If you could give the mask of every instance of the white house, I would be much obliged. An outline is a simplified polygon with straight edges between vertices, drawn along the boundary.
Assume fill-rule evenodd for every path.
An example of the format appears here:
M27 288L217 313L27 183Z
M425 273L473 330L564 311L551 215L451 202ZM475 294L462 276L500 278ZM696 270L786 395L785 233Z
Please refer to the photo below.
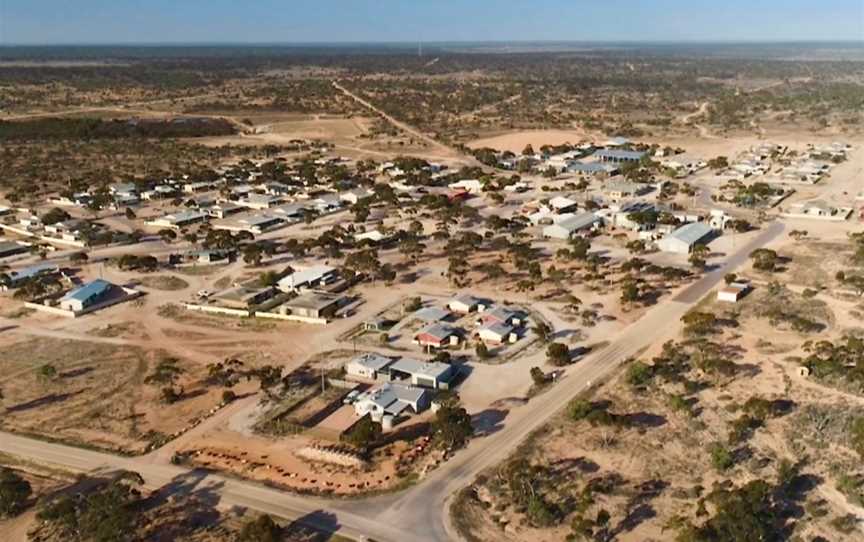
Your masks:
M589 212L586 212L581 214L568 216L543 229L543 237L553 239L568 240L581 230L593 228L603 221L594 214Z
M478 194L482 192L483 185L479 180L475 179L465 179L449 184L448 187L452 190L462 190L467 192L471 194Z
M708 224L701 222L694 222L680 227L667 235L658 241L658 247L661 251L679 254L689 254L695 245L709 241L715 233L715 230Z

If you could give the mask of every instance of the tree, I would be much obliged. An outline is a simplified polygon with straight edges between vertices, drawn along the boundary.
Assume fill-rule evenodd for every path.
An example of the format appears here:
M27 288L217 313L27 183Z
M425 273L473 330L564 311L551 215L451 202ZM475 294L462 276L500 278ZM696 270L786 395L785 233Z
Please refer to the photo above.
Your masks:
M571 254L574 259L585 260L590 252L591 244L589 240L581 236L575 236L570 240Z
M238 535L238 542L279 542L282 538L282 530L276 522L268 514L263 514L245 524Z
M471 418L465 409L456 404L445 404L438 411L432 424L432 432L437 442L442 446L448 449L455 449L463 447L474 432L471 422Z
M71 217L68 212L60 208L54 207L43 215L41 218L42 223L46 225L51 225L71 219Z
M75 252L70 257L70 261L74 264L82 264L89 259L88 255L84 252Z
M546 322L538 321L532 328L532 330L537 337L544 342L548 341L552 331L551 327Z
M571 360L571 357L569 349L565 344L554 342L547 347L547 359L549 363L555 366L563 366L569 364Z
M703 269L705 266L707 257L710 253L710 251L706 245L700 243L695 245L690 253L689 260L692 266L699 269Z
M532 145L529 142L523 149L521 154L524 156L534 156L535 152Z
M725 284L729 285L737 281L738 276L734 273L728 273L724 275L724 280Z
M476 344L475 348L475 352L478 358L482 360L486 360L490 357L490 353L488 348L485 343L481 341Z
M753 250L749 256L753 261L753 268L761 271L772 272L776 270L776 267L779 262L779 257L776 251L764 248Z
M634 280L627 280L622 283L622 293L620 298L622 303L633 303L638 301L640 297L639 292L639 288Z
M163 228L157 232L162 241L169 244L174 241L177 237L177 233L173 229L167 228Z
M37 374L38 378L44 382L49 382L54 380L57 378L58 372L54 366L50 364L42 364L37 370Z
M373 421L369 415L366 415L357 422L344 437L345 441L349 443L357 448L365 450L372 446L378 439L381 434L381 426Z
M24 510L32 492L31 484L20 476L14 471L4 467L0 467L0 517L12 517Z
M539 387L543 385L547 382L547 375L538 367L532 367L530 370L530 375L535 386Z
M137 217L135 213L130 207L126 207L124 212L126 219L131 220L135 220Z

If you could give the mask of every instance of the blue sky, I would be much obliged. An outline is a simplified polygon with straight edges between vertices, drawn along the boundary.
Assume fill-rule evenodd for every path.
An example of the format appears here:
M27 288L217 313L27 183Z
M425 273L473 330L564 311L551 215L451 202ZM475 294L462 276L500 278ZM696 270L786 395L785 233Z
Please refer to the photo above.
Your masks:
M449 41L594 40L713 41L864 40L864 0L433 0L0 0L0 43L88 43L217 42Z

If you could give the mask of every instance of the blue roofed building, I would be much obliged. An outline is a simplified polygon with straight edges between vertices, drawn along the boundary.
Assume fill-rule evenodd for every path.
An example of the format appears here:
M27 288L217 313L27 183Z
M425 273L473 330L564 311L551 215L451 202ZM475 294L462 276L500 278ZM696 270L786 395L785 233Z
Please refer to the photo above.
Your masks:
M97 279L67 293L60 301L60 308L64 310L75 312L79 312L92 307L106 300L114 291L116 286L109 282L102 279Z

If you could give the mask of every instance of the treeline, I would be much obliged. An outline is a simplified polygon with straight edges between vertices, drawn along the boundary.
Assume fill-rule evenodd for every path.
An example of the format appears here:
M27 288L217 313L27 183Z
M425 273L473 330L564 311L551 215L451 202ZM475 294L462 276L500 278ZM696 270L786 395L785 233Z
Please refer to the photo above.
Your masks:
M108 120L89 118L80 119L66 118L44 118L24 121L0 122L0 141L8 141L89 139L153 138L158 139L231 135L237 133L234 125L223 119L197 118L180 118L167 120L117 119Z

